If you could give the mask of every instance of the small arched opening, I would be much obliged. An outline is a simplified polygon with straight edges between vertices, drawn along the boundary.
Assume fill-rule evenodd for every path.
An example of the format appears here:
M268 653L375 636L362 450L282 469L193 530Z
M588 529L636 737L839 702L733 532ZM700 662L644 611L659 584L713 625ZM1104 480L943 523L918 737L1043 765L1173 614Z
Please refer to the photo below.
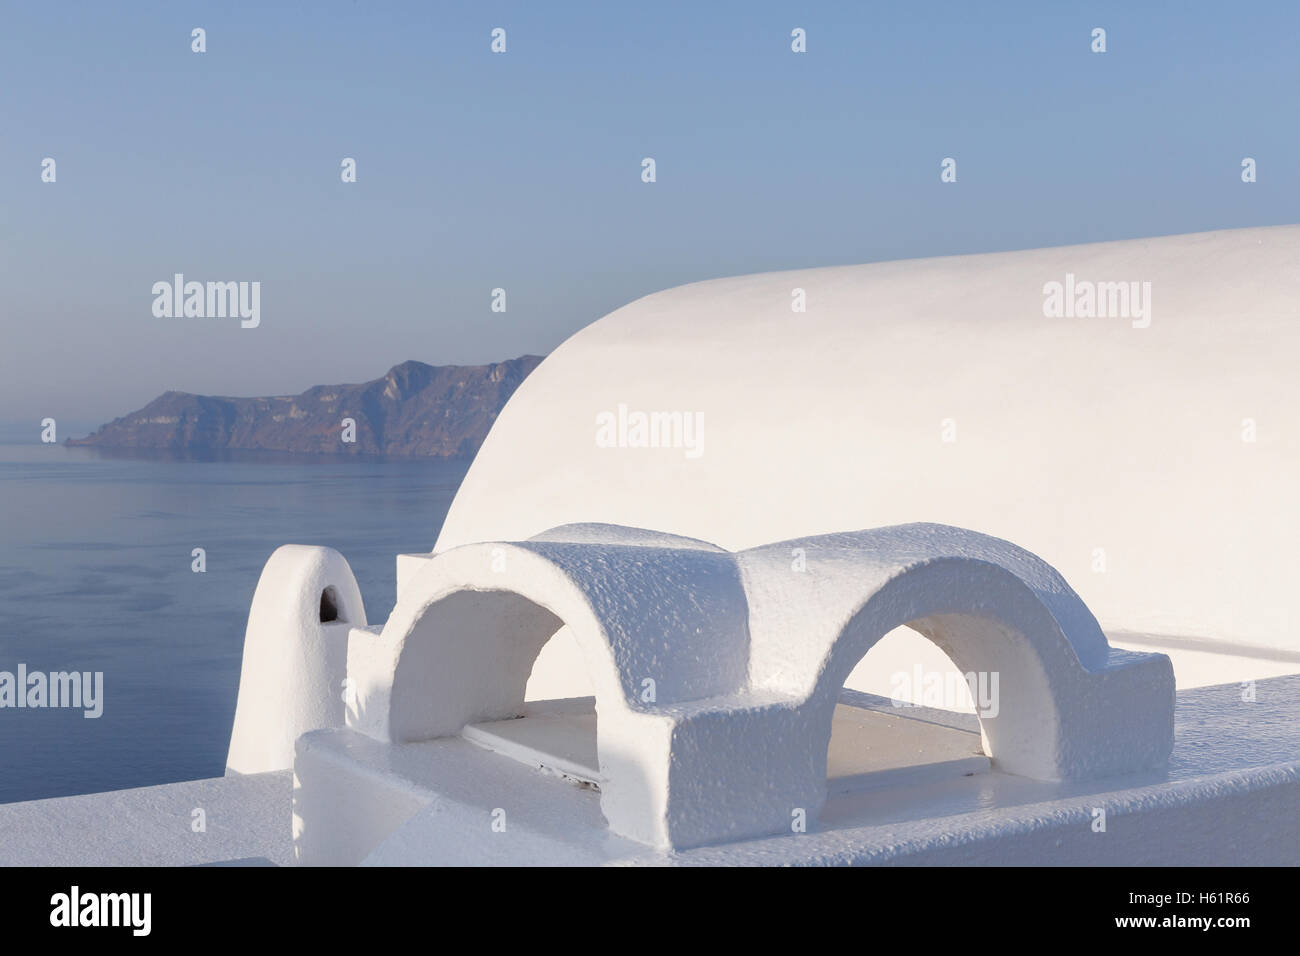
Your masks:
M331 584L322 590L319 603L319 623L347 623L348 621L336 588Z

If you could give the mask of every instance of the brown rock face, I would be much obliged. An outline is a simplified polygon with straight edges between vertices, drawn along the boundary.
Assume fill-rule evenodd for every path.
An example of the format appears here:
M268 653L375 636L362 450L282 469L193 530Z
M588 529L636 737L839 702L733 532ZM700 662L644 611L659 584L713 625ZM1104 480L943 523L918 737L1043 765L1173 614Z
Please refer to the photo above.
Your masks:
M203 455L226 451L267 451L308 454L384 456L398 458L469 458L477 451L499 412L521 382L543 360L533 355L484 366L433 366L413 360L399 364L381 378L361 384L312 387L298 396L243 398L203 396L169 390L140 410L108 423L86 438L67 440L70 445ZM355 420L355 443L342 441L344 418Z

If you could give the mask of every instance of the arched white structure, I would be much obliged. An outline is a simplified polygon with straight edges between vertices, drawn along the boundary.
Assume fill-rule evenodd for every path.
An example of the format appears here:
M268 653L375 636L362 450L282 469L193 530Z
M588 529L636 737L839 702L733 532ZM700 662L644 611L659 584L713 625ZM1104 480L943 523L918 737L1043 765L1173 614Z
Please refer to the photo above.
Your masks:
M348 673L357 694L348 725L377 738L399 743L457 734L467 723L518 716L524 704L524 687L539 651L563 624L577 639L594 687L599 717L598 747L604 779L602 807L615 830L649 843L665 843L672 708L686 703L738 694L745 689L748 642L744 594L733 556L705 543L632 529L582 526L555 530L530 542L470 544L432 562L406 585L382 635L359 636L349 653ZM643 679L655 681L654 706L643 703Z
M603 811L613 831L653 845L677 848L782 831L797 808L816 815L826 798L826 758L833 709L849 671L881 635L904 623L920 629L971 671L999 672L1004 693L999 712L982 720L986 747L997 768L1044 779L1093 777L1148 768L1165 760L1172 744L1174 677L1167 657L1114 651L1081 601L1053 569L1024 550L986 535L945 526L917 525L808 538L733 554L698 541L619 527L583 525L552 530L528 542L470 544L436 556L404 589L383 633L353 631L346 674L357 695L347 723L372 737L398 744L457 734L469 723L521 716L528 673L542 646L563 624L576 636L595 688ZM788 557L796 547L806 556L802 570L793 571Z
M264 568L253 597L245 639L238 698L226 768L237 773L257 773L292 766L296 738L311 729L344 726L343 679L345 671L349 629L367 625L363 600L349 564L336 550L320 547L286 545L275 550ZM328 591L325 608L321 603Z
M655 293L619 309L565 341L520 387L497 420L454 501L435 551L483 540L519 540L566 522L598 521L694 536L737 550L799 535L927 521L974 528L1023 544L1076 582L1105 628L1300 648L1300 618L1291 610L1300 512L1289 505L1300 466L1300 227L1285 226L1004 253L825 268L718 279ZM661 411L703 416L699 448L603 447L597 443L597 417ZM1045 285L1135 283L1148 316L1047 317ZM792 312L794 289L806 295L807 312Z
M1161 762L1172 747L1174 683L1168 658L1112 649L1090 611L1054 568L1022 548L984 534L930 523L793 540L739 553L738 558L745 579L752 641L751 674L755 687L786 692L820 709L829 736L830 711L850 672L878 640L895 628L906 624L938 645L963 673L998 673L1003 691L997 716L981 721L986 751L1003 771L1043 779L1103 776ZM790 556L798 548L809 570L792 574Z

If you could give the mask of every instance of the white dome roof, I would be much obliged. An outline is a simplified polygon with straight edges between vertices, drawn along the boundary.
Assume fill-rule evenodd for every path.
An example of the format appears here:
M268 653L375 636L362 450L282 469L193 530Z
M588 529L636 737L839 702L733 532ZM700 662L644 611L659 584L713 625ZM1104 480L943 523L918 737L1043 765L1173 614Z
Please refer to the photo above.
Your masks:
M1025 251L771 273L697 283L647 296L592 324L565 342L521 385L494 425L451 507L435 551L476 541L521 540L560 524L606 522L699 538L733 550L810 535L924 521L967 527L1013 541L1057 567L1108 629L1207 637L1300 650L1289 602L1297 575L1300 384L1300 227L1284 226ZM1049 283L1149 283L1149 319L1129 317L1046 317L1045 286ZM620 416L653 411L703 416L699 448L601 447L596 423ZM806 291L806 312L791 311L795 289Z

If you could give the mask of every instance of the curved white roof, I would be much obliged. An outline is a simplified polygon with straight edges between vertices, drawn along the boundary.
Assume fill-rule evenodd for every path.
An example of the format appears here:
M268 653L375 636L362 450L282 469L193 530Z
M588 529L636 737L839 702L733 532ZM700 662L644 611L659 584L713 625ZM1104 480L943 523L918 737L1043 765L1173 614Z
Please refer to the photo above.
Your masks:
M1300 513L1294 499L1300 460L1300 227L1285 226L1025 251L771 273L697 283L647 296L586 327L558 348L519 388L496 422L453 503L435 551L476 541L521 540L558 525L601 521L699 538L732 550L836 531L924 521L963 526L1015 541L1058 568L1107 628L1210 638L1300 649L1290 597L1296 579ZM602 447L596 425L640 412L682 413L702 426L698 448ZM1055 281L1081 295L1086 283L1137 283L1126 315L1047 317L1045 288ZM1119 287L1102 287L1102 299L1119 309ZM806 294L806 313L791 310L796 288Z

